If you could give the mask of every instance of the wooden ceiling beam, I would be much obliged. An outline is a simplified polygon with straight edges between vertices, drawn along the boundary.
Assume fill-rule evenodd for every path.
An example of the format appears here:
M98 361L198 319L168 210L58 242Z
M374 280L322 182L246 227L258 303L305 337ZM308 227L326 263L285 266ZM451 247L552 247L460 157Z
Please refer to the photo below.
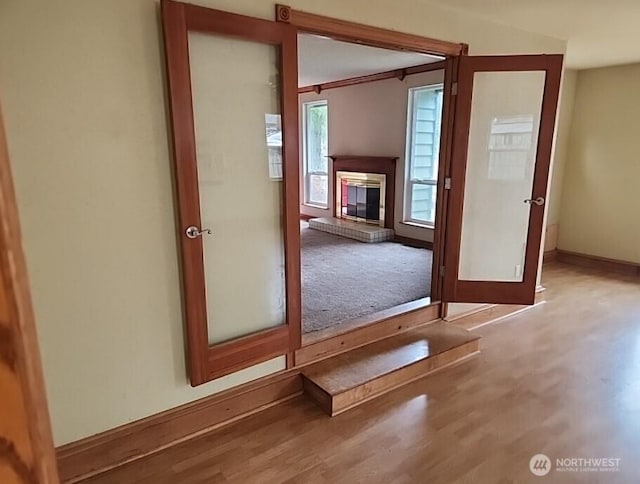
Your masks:
M315 92L320 95L320 92L325 90L377 81L395 78L400 80L404 80L406 76L427 72L439 70L443 70L445 66L445 60L401 69L396 69L379 73L364 76L360 76L337 81L333 81L325 83L306 86L298 88L298 94L310 92Z

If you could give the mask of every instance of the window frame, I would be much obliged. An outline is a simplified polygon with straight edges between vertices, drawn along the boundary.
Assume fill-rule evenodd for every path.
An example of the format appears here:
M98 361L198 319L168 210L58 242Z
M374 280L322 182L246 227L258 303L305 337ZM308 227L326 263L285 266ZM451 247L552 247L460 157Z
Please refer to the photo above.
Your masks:
M327 145L328 143L328 99L310 101L302 102L302 111L301 115L302 123L301 135L302 153L303 183L303 204L310 207L322 209L329 209L331 200L330 187L331 186L329 160L327 155L327 172L313 171L308 171L308 135L307 131L308 121L308 110L313 107L318 106L326 106L327 112ZM310 177L313 175L323 175L327 177L327 200L326 204L310 201L309 197L310 191Z
M413 162L413 156L414 148L413 143L415 136L415 127L416 105L415 98L417 93L421 91L428 90L441 91L444 97L444 82L437 83L412 87L408 89L407 119L406 138L405 167L404 198L404 204L403 223L431 229L435 229L435 221L436 201L434 201L433 211L434 213L434 222L416 219L411 216L412 212L412 194L414 185L432 186L437 188L438 182L437 174L439 170L435 170L435 178L431 179L414 179L411 177ZM440 108L440 116L434 120L437 126L436 133L437 133L434 145L438 151L434 156L434 160L439 164L440 139L442 135L442 116L444 108L444 99L442 97Z

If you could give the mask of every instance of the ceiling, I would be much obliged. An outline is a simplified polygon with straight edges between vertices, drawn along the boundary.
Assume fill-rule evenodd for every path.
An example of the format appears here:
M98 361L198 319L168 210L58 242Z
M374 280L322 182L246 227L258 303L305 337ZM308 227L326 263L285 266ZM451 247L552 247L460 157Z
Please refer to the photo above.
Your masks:
M307 34L298 34L299 76L298 83L300 87L313 85L367 75L407 67L441 61L442 57L432 56L423 54L383 49L356 44L338 41L325 37Z
M446 8L462 11L528 31L538 33L568 41L566 60L567 67L581 69L636 62L640 62L640 0L529 0L426 0Z

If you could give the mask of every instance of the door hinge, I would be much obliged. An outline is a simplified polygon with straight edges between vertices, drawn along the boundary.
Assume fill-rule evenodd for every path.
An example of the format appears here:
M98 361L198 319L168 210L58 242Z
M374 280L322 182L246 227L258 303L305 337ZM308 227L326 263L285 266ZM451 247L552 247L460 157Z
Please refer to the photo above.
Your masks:
M444 181L444 189L446 190L450 190L451 188L451 177L446 177Z
M456 82L455 81L452 85L451 91L451 95L454 96L456 96L458 91L458 83Z

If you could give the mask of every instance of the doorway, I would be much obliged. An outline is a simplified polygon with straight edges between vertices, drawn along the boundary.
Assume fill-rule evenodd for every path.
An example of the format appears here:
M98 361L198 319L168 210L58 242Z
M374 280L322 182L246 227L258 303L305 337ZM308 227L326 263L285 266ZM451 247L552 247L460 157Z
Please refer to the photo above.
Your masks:
M390 310L398 313L432 303L433 252L438 250L434 241L444 94L445 57L426 53L402 51L337 40L328 36L298 33L298 83L300 126L300 182L302 313L303 344L378 322L388 316Z

